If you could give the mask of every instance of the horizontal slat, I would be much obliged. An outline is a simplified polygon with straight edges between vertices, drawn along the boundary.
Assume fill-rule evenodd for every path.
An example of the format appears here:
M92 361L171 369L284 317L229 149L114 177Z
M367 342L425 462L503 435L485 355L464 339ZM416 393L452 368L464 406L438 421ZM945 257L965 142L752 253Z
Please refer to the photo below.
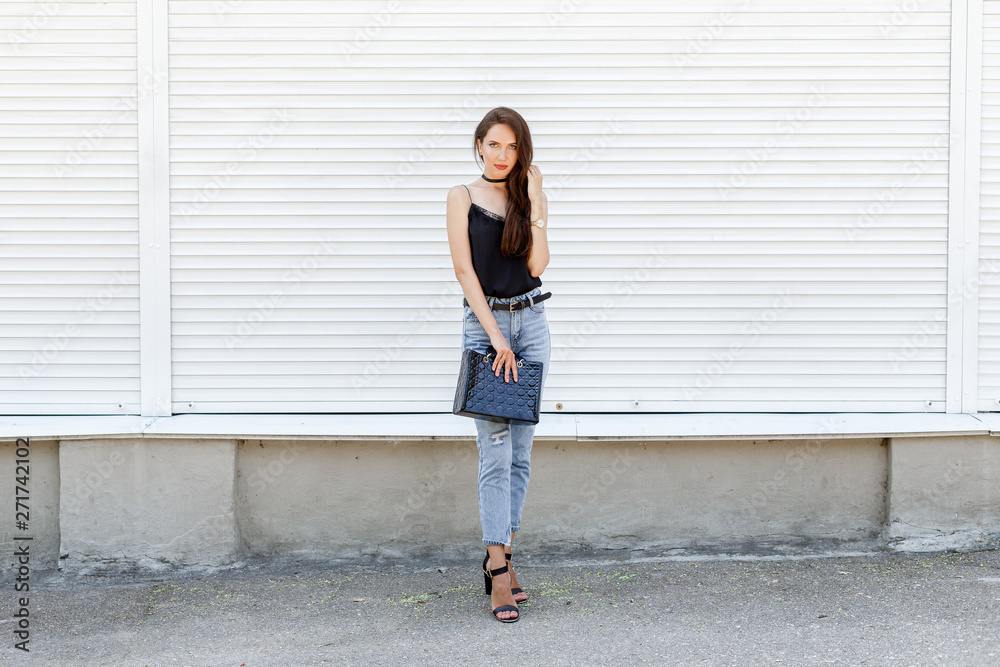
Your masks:
M651 308L623 296L619 302L613 299L597 303L586 295L570 296L560 293L557 307L546 301L546 309L550 327L606 321L633 322L652 327L665 323L678 327L684 322L752 322L761 310L749 303L722 309L707 305L692 304L686 307L674 304L669 307ZM943 298L938 309L896 307L888 308L875 306L866 310L851 306L849 297L844 297L840 304L816 303L796 304L795 308L782 311L783 321L810 322L860 322L869 323L896 322L934 322L946 305ZM327 308L298 308L294 306L283 307L273 318L288 321L315 321L360 324L374 322L390 322L402 328L410 327L412 323L401 323L393 312L408 302L397 298L393 300L370 297L363 301L359 297L354 306L332 305ZM416 307L433 313L435 322L444 322L450 331L453 322L460 323L462 315L461 296L443 295L436 300L420 303ZM175 308L175 323L209 321L202 309ZM240 309L220 309L220 315L215 321L241 321L254 310L271 304L262 300L261 305L252 310ZM1000 318L993 323L1000 324Z
M138 415L141 407L139 402L118 402L112 401L104 403L95 402L73 403L73 413L67 413L66 402L42 403L13 403L9 401L5 403L0 398L0 405L4 405L4 414L13 415L40 415L44 416L53 415L79 414L84 415Z
M113 317L115 312L104 309L99 312L96 308L85 308L75 312L60 323L50 323L20 322L3 325L3 337L16 339L35 338L35 344L31 351L44 351L46 345L55 345L57 349L63 346L65 340L71 339L110 338L117 338L121 341L120 345L138 345L130 339L138 340L138 314L128 313L129 319L125 319L125 313L118 313L122 318Z
M363 391L344 382L339 388L324 384L323 398L317 397L317 388L310 386L276 387L274 377L268 377L265 382L254 384L243 383L218 387L174 388L174 398L185 395L202 397L200 401L228 401L253 403L261 392L280 392L283 400L298 403L325 400L333 404L363 401L365 392L372 392L371 388L365 387ZM624 383L613 385L561 388L556 385L546 385L547 398L554 403L553 394L560 394L560 403L579 400L610 401L607 397L619 393L643 396L641 403L668 401L689 401L681 384L682 377L678 376L657 382L655 375L647 386L639 387ZM914 411L920 401L944 399L944 390L929 392L918 387L894 388L890 386L864 388L851 388L849 401L874 403L881 400L910 401L910 411ZM432 378L428 378L423 385L417 383L400 387L378 387L385 400L406 403L414 400L415 388L424 387L423 396L438 394L442 403L446 394L454 395L454 377L441 376L437 387L427 387ZM776 401L822 401L836 400L837 389L823 386L797 386L777 387L769 386L766 393ZM747 391L753 392L756 386L752 382L734 386L712 386L713 398L720 401L745 401ZM347 412L338 406L332 411L329 405L326 411ZM621 400L632 409L631 401ZM0 392L1 402L6 392Z
M511 25L517 26L534 12L539 20L546 20L552 8L531 0L507 0L501 13L494 4L487 2L462 3L463 12L457 13L455 0L423 0L415 5L402 2L393 11L395 16L429 21L428 25L457 26L479 26L479 16L484 14L495 16L506 14ZM657 3L655 12L650 12L650 0L618 0L613 4L604 5L595 3L573 13L582 23L588 15L605 26L627 25L648 25L650 16L662 16L664 21L683 14L704 15L691 12L689 6ZM241 13L289 15L330 13L330 0L243 0L240 5ZM813 6L791 3L787 0L757 0L745 9L749 17L757 13L778 12L809 16L818 10ZM169 0L170 14L197 14L218 16L218 8L214 3L203 0ZM887 2L875 3L864 0L839 0L826 5L831 11L866 12L876 16L890 6ZM374 11L370 0L336 0L337 16L354 15L363 20L370 17ZM914 17L934 12L948 12L950 6L948 0L924 0L913 11ZM732 0L702 0L697 7L702 13L716 13L733 9ZM947 16L935 20L947 22Z
M807 268L790 271L778 281L769 268L718 268L710 281L701 272L685 271L676 267L669 269L658 269L657 280L669 279L670 283L688 283L669 294L688 293L693 290L706 294L761 294L787 292L803 295L836 294L926 294L929 287L941 279L940 272L929 272L924 268L904 270L894 269L871 269L860 276L855 269L826 269L821 276ZM218 271L204 279L194 279L187 274L195 273L205 275L208 271L186 271L174 281L173 294L178 297L205 295L212 296L258 295L276 288L295 286L295 294L329 296L348 293L346 283L365 282L356 270L337 271L316 269L306 282L291 269L282 272L264 271L249 266L241 270L224 273ZM622 275L620 268L599 270L583 266L574 271L567 269L565 262L560 262L560 272L567 287L559 291L559 308L586 301L586 296L594 293L594 282L616 283L639 278ZM378 274L384 279L395 278L399 281L452 284L452 271L443 269L432 272L407 267L402 269L377 269ZM373 308L393 307L391 296L380 300L379 293L371 292ZM358 259L354 266L365 266L371 264ZM788 289L791 281L796 285L795 291ZM423 292L422 301L432 299ZM267 274L273 276L271 280L265 280Z
M218 28L175 28L170 32L178 36L171 41L170 54L218 53L241 54L337 53L343 56L346 45L369 43L379 41L368 39L352 26L340 28L311 29L307 27L267 29L230 29L226 41L220 40ZM726 25L725 40L776 39L805 40L885 40L886 29L872 21L857 25L817 25L810 23L782 26L768 26L766 30L750 25ZM412 39L422 36L426 40L445 40L451 35L454 40L469 40L468 44L478 46L482 43L469 39L469 34L479 28L471 28L459 31L406 29L394 29L387 27L382 30L383 39L389 39L393 34ZM930 21L922 25L915 20L897 28L901 40L947 40L950 27ZM469 48L462 57L462 65L482 61L487 64L495 64L495 56L476 48ZM693 38L699 38L697 29L687 33L688 41L677 39L660 52L682 56ZM353 58L369 66L380 59L359 48ZM524 65L519 55L504 52L504 64L510 67ZM533 41L525 41L524 48L530 55L540 54ZM428 65L439 66L440 61L429 58ZM417 65L403 63L395 66L412 67ZM68 41L72 38L68 35L57 38ZM302 34L302 40L295 40L295 34Z
M655 413L688 412L700 405L690 400L653 400L643 401L639 410L627 399L609 399L605 397L592 400L559 401L560 409L556 408L556 401L542 400L540 413L544 414L603 413L625 413L642 412ZM245 413L266 414L274 412L274 402L266 399L256 400L207 401L178 400L175 393L172 410L175 414ZM929 399L933 401L930 406L924 399L906 401L886 399L869 401L848 399L836 402L838 406L844 406L844 411L865 412L945 412L944 400L942 396ZM330 413L380 414L372 410L370 400L319 401L311 399L295 402L297 413ZM453 399L421 400L411 399L395 401L393 412L408 413L439 413L450 414ZM736 398L713 401L711 412L753 412L766 413L774 410L772 400L749 400ZM782 406L790 412L815 413L828 411L831 404L829 400L791 400L783 401ZM45 414L44 410L26 405L19 414Z
M88 372L80 372L79 375L62 374L58 376L47 376L43 375L13 379L0 378L0 396L12 391L47 393L74 390L92 392L118 392L124 390L137 390L139 379L128 372L135 367L137 359L133 359L131 364L123 365L108 364L103 366L98 375L95 368L91 367Z
M632 242L651 244L709 241L786 243L840 241L849 238L849 230L841 226L819 227L815 223L808 228L798 227L701 227L697 229L660 227L620 226L616 228L615 239L621 243ZM398 242L415 243L441 243L441 221L430 225L414 223L421 222L412 218L404 222L388 219L388 223L367 225L369 230L375 228L392 235ZM323 243L327 236L342 236L345 243L350 243L352 236L364 237L369 231L359 230L354 222L345 219L342 223L334 225L324 219L323 230L325 236L319 236L316 228L283 228L283 242L296 243ZM173 238L178 247L183 248L185 244L226 242L232 235L225 227L176 228ZM853 241L862 252L872 248L884 253L886 243L898 244L898 233L893 227L880 225L864 228L860 239ZM588 228L575 226L559 228L560 245L605 240L607 235L605 228ZM947 230L943 228L923 228L914 226L908 230L907 243L941 242L947 238ZM267 228L242 226L241 239L251 243L264 241L273 233ZM385 250L395 250L395 255L408 254L405 249L392 247ZM9 231L11 240L17 240L17 231ZM668 246L663 252L672 252L675 248Z
M662 344L695 346L712 344L730 345L733 337L759 338L758 334L766 333L767 346L783 347L793 344L798 335L804 345L821 351L824 346L838 345L837 336L855 336L859 339L854 345L896 349L906 345L908 336L943 340L943 326L930 314L920 322L879 322L878 333L872 333L873 323L854 321L772 321L763 319L759 312L756 320L696 320L681 322L642 323L628 320L599 322L585 320L567 321L548 319L552 335L567 338L594 329L592 345L635 345ZM461 332L462 323L456 319L427 315L410 323L314 321L288 322L267 314L269 307L240 312L231 318L175 319L171 332L179 337L174 343L177 348L185 346L184 336L294 337L286 343L290 348L300 345L308 347L318 343L309 336L325 336L328 344L367 346L373 343L372 336L381 336L377 344L418 333L453 335ZM14 335L29 335L20 328L10 327ZM230 347L229 342L219 339L217 347ZM754 345L765 344L755 339ZM769 307L761 305L762 312Z
M383 344L352 347L318 345L314 347L265 347L266 342L276 342L268 337L258 340L251 337L221 354L216 346L217 340L205 337L203 346L182 348L174 351L173 362L188 365L194 370L194 364L221 364L220 368L253 361L259 362L262 374L274 374L276 364L302 362L309 364L350 362L366 364L376 362L380 365L388 361ZM739 354L739 364L775 363L789 365L806 361L817 368L850 361L862 362L860 374L880 373L871 369L868 363L887 364L886 348L827 347L828 355L821 361L816 361L813 347L745 347ZM571 351L573 360L605 364L624 361L703 363L692 360L689 347L647 348L633 345L628 347L576 348ZM409 367L415 362L458 363L457 351L453 345L443 346L441 338L430 334L412 335L401 349L401 354L390 362L405 361ZM921 348L906 360L906 371L929 374L942 371L941 361L935 361L938 344L927 348ZM703 344L702 349L705 359L715 360L734 351L723 345L713 348ZM331 372L344 372L333 367ZM306 367L303 372L315 372Z
M413 354L405 358L398 358L387 361L377 357L367 357L360 360L306 361L290 364L284 361L256 361L253 374L246 373L247 364L241 361L193 363L175 362L175 370L186 377L182 388L221 388L244 382L247 386L302 387L328 388L341 386L353 376L361 376L371 369L391 368L391 372L380 377L379 386L396 387L420 386L421 377L427 374L427 362ZM831 380L822 385L840 388L853 386L859 377L877 384L882 378L898 374L908 376L916 383L936 382L945 371L944 362L921 362L908 360L904 363L861 361L846 364L832 360L823 362L795 360L789 361L770 359L755 361L741 358L727 373L727 386L751 386L759 375L780 374L779 386L816 386L816 375L830 376ZM642 389L659 387L660 372L649 370L650 359L622 360L601 359L588 361L594 377L609 378L628 377L628 382L621 386ZM670 359L671 369L677 377L704 373L712 359L689 359L684 360ZM446 375L443 385L435 382L434 387L451 386L454 381L453 375ZM563 372L564 381L573 387L580 381ZM449 358L442 361L456 369L457 359ZM577 375L589 375L577 366ZM773 386L765 381L761 387Z

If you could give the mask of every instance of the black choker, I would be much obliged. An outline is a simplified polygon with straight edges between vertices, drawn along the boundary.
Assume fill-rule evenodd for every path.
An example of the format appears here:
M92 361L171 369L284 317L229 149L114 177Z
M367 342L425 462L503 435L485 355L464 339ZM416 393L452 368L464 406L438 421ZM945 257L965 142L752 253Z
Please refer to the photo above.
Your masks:
M493 179L486 177L483 173L482 178L488 182L494 183L501 182L506 182L508 177L504 177L503 179Z

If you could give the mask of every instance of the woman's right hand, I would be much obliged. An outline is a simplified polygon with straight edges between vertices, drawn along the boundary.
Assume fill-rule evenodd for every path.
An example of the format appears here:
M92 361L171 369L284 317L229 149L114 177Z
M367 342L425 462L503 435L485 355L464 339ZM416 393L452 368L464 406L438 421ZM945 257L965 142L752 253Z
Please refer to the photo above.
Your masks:
M517 382L517 370L516 361L514 353L501 332L493 336L490 337L491 343L496 351L496 357L493 361L492 366L495 375L499 376L500 372L504 372L505 376L505 382L510 382L511 372L512 370L514 382Z

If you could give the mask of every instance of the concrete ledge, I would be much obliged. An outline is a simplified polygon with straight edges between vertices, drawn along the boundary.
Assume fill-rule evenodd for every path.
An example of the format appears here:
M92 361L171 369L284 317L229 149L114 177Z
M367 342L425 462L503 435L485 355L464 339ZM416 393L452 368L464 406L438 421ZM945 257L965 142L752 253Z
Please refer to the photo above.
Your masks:
M664 414L643 413L629 415L577 414L577 440L679 440L694 439L717 440L846 438L877 438L903 435L913 437L987 435L988 429L975 415L967 413L680 413Z
M633 440L715 440L912 437L1000 435L1000 414L990 413L619 413L545 414L536 428L535 439L544 441ZM475 437L474 420L445 413L393 414L188 414L165 417L113 416L0 416L0 442L23 437L65 440L150 437L166 438L300 440L364 440L397 441L462 440Z
M991 413L976 413L975 417L980 420L989 431L989 435L994 436L1000 436L1000 413L989 412Z
M72 437L98 437L102 438L117 437L134 437L142 433L143 429L155 418L122 415L72 416L33 416L0 416L0 441L12 441L18 438L55 439L68 439Z

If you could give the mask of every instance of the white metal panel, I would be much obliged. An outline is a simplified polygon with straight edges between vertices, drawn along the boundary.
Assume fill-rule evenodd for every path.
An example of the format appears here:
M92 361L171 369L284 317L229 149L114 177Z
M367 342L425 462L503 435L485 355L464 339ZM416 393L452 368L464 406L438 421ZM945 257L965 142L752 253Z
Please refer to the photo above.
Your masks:
M0 414L111 414L139 412L137 164L137 102L142 90L136 75L136 1L0 2L0 197Z
M970 0L954 5L953 26L967 25L965 30L953 29L951 100L951 144L949 194L949 285L948 316L948 412L977 412L979 403L979 330L978 285L980 276L979 215L979 200L981 196L981 165L983 0Z
M979 303L979 391L978 409L982 411L1000 411L1000 193L1000 1L987 0L983 3L982 54L982 98L981 163Z
M168 45L168 0L148 0L137 8L138 70L146 74L153 84L147 94L140 97L138 108L139 128L139 230L141 411L143 415L171 415L170 316L169 142Z
M240 3L176 0L169 4L173 409L177 412L449 412L459 357L461 296L448 253L444 215L447 189L476 178L470 135L484 111L510 105L528 118L550 202L552 261L542 277L554 344L544 411L945 411L945 328L927 330L947 306L950 2L928 0L904 11L893 0L661 2L380 2L248 0Z

